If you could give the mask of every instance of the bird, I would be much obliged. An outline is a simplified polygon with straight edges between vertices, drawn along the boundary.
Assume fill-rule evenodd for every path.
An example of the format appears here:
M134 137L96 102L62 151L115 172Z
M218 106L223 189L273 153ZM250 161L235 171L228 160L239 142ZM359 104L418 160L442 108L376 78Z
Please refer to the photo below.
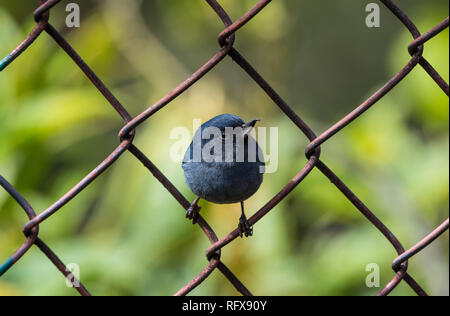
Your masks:
M254 119L247 122L235 115L229 114L223 114L215 117L201 125L194 134L193 140L185 153L182 164L186 183L193 193L198 196L186 213L186 217L196 222L200 208L197 203L201 199L218 204L226 204L241 203L241 215L238 226L239 235L248 237L253 235L253 229L249 223L244 211L244 201L257 192L263 181L265 166L264 158L260 147L256 141L250 134L259 119Z

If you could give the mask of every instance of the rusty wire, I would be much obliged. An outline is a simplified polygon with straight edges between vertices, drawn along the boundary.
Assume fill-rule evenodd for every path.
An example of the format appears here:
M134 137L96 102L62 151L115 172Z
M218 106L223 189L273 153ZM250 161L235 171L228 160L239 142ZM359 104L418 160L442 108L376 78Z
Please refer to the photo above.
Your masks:
M34 12L34 17L37 24L25 40L0 62L0 71L4 69L32 44L45 30L85 74L123 119L125 123L119 134L120 144L106 159L67 193L38 215L26 200L7 180L0 176L0 184L24 210L29 219L23 229L26 239L22 246L4 263L0 267L0 276L7 272L34 244L42 251L64 276L75 284L74 288L82 295L90 295L87 289L71 274L63 263L39 237L39 224L57 212L104 172L126 151L134 155L171 194L186 211L192 205L152 162L152 161L133 144L136 129L149 118L167 105L199 80L227 56L231 57L266 93L280 109L300 130L311 141L306 149L307 164L292 179L286 186L249 219L250 225L254 225L288 195L315 168L319 169L347 198L389 241L398 253L398 257L394 259L392 266L395 273L392 280L377 294L381 296L387 295L403 280L419 295L428 295L407 271L409 259L425 248L449 228L448 218L438 227L414 246L406 250L392 232L375 215L320 158L320 146L374 105L398 84L419 64L443 91L448 97L450 88L445 81L423 56L424 44L449 26L449 17L422 35L409 17L390 0L380 0L402 23L412 35L413 40L407 47L412 58L399 72L369 98L334 125L318 136L312 130L233 46L236 32L268 5L272 0L259 0L257 4L234 23L216 0L205 0L224 24L225 29L218 35L219 51L192 75L173 90L133 119L123 106L57 30L49 22L50 9L60 2L60 0L38 0L39 6ZM197 223L212 244L206 251L208 265L194 278L178 291L174 295L186 295L204 281L215 269L219 270L242 295L253 295L221 260L221 250L239 236L238 228L234 230L220 240L207 222L200 215Z

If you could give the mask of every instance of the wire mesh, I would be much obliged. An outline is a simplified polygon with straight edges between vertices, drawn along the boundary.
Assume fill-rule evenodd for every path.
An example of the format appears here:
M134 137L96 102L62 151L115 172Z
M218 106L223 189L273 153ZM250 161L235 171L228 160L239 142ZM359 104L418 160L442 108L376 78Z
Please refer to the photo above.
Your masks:
M29 220L22 229L26 239L19 249L0 266L0 276L6 272L26 254L33 245L37 246L67 279L73 283L76 290L83 296L91 295L80 281L75 278L57 256L39 237L39 224L59 211L121 157L127 151L136 157L179 203L184 210L188 210L191 204L146 155L133 144L136 129L158 111L162 109L197 82L227 56L228 56L260 86L267 95L310 141L306 149L307 163L292 179L288 184L249 219L249 224L253 226L266 215L306 178L315 167L335 185L358 210L387 238L398 254L392 265L394 272L393 279L380 290L378 296L386 296L403 280L419 295L427 295L425 291L408 272L408 260L429 245L449 228L449 218L414 246L406 250L395 236L383 223L320 158L321 146L375 104L388 93L418 65L422 67L443 91L448 97L450 88L445 81L423 56L424 44L449 26L449 17L422 35L406 14L390 0L380 1L396 16L412 35L413 41L407 46L411 57L406 65L375 93L355 109L324 132L317 136L309 126L303 121L250 63L234 47L235 33L269 4L272 0L261 0L239 19L233 22L225 11L216 0L205 0L224 24L225 28L218 36L219 50L193 74L173 90L140 114L133 118L94 72L83 60L58 31L49 22L50 9L58 4L61 0L38 0L39 6L34 12L34 17L37 24L28 36L6 57L0 61L0 71L4 69L25 51L44 31L53 38L103 95L124 121L124 125L119 134L120 144L106 159L62 197L40 214L36 214L32 207L18 191L4 178L0 175L0 184L23 209ZM183 287L174 294L177 296L186 295L208 278L214 270L218 269L243 296L253 295L246 287L221 260L221 250L239 236L239 230L235 229L220 240L209 224L199 215L197 222L211 243L210 247L206 250L207 265L203 270Z

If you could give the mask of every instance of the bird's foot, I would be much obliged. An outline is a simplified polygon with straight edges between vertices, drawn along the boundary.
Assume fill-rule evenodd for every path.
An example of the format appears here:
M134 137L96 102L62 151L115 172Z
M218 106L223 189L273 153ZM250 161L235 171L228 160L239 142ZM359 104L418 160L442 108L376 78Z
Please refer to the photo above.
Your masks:
M247 218L243 215L244 216L241 216L238 227L240 237L243 238L243 236L248 237L253 235L253 227L251 227L249 223Z
M200 198L196 198L196 199L190 206L186 212L186 218L193 221L191 222L194 224L196 224L198 219L199 213L199 212L201 208L198 204Z

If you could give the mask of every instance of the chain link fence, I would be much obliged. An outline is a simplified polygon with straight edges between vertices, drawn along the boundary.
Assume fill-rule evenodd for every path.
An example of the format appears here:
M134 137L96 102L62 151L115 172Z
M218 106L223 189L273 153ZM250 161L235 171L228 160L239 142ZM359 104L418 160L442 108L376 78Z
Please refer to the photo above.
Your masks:
M306 149L307 163L286 186L249 219L249 224L253 226L267 214L307 177L314 168L320 170L353 205L385 236L395 249L399 256L393 260L394 277L377 295L386 296L403 280L419 295L427 295L425 291L408 272L408 260L429 245L449 228L449 218L415 245L407 250L384 224L320 158L321 146L375 104L388 93L416 67L420 65L443 91L448 97L449 86L423 55L424 44L449 26L449 17L422 35L409 17L390 0L380 1L396 16L412 35L413 39L408 48L411 57L408 63L391 79L370 97L334 125L318 136L313 131L292 109L261 75L233 46L236 32L268 5L272 0L261 0L239 19L233 22L225 11L216 0L205 0L226 27L218 36L219 51L193 74L173 90L136 117L131 117L125 108L57 30L49 22L50 9L58 4L61 0L38 0L39 6L34 12L34 17L37 24L25 40L0 62L0 71L4 69L25 51L45 30L84 73L124 120L124 125L119 134L120 144L106 159L62 197L40 214L36 214L32 207L16 189L4 178L0 175L0 184L21 207L29 218L23 229L26 239L20 248L0 266L0 276L4 274L28 252L33 245L37 246L70 282L81 295L91 295L82 283L66 267L53 251L39 237L39 224L55 214L94 181L113 164L127 151L136 157L179 203L184 210L188 210L191 204L146 155L133 144L134 137L138 127L158 111L162 109L202 78L207 73L228 56L259 85L279 108L298 128L310 141ZM213 271L218 269L241 294L248 296L253 295L250 291L221 260L221 250L239 236L238 228L219 240L213 229L200 215L197 223L212 244L206 251L207 264L205 268L182 288L175 293L176 296L186 295L208 278Z

